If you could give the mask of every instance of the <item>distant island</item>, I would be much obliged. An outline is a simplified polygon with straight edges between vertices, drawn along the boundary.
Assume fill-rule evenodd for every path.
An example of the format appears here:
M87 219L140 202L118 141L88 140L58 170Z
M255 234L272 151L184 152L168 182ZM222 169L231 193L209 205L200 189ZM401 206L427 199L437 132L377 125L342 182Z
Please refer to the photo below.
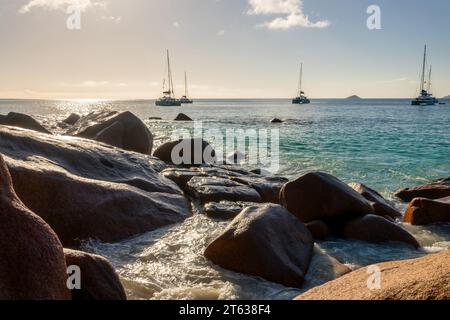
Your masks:
M446 100L450 100L450 95L446 96L441 99Z
M361 100L362 98L356 95L352 95L352 96L346 98L346 100Z

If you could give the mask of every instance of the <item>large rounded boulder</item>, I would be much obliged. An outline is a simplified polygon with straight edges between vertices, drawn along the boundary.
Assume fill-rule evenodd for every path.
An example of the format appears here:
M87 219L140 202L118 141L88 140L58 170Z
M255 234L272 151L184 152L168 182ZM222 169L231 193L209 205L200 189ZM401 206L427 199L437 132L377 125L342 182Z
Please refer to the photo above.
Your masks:
M368 242L375 243L381 243L390 241L393 242L400 242L408 244L418 248L420 246L416 239L407 231L397 224L377 215L367 215L350 221L345 225L343 233L344 237Z
M41 124L30 116L20 113L10 112L7 116L0 115L0 125L12 126L39 132L48 134L52 133L45 128Z
M72 113L65 119L62 122L68 125L74 126L81 118L81 116L77 114L73 113Z
M245 209L236 217L222 234L208 246L205 252L205 256L214 263L224 268L237 272L260 277L270 281L282 284L289 287L301 287L313 253L313 240L312 236L306 227L283 207L271 203L259 206L253 206Z
M407 210L404 218L404 222L409 223L413 225L426 225L436 223L450 223L450 197L446 197L441 199L433 200L422 198L417 198L412 201L409 206Z
M9 165L13 173L14 183L24 202L44 219L55 231L65 246L78 246L82 240L96 239L108 242L118 241L168 225L181 222L190 215L189 202L182 194L157 193L147 192L131 186L103 181L88 180L71 174L61 169L49 162L42 161L35 165L20 161L9 161Z
M320 172L311 172L299 178L284 185L280 193L280 200L281 204L302 221L306 223L316 220L333 221L351 218L360 215L369 214L373 214L373 209L369 202L360 194L338 179L328 174Z
M191 214L189 203L177 185L158 173L166 167L163 163L146 155L125 151L119 152L115 149L93 141L83 139L44 135L14 128L0 127L0 151L6 155L5 159L12 176L15 190L24 203L51 226L65 246L72 247L78 246L82 240L95 239L110 242L118 241L171 224L181 222Z
M167 163L178 165L201 165L207 163L211 164L216 162L216 154L214 148L207 142L201 139L182 139L174 141L166 142L156 149L153 156Z
M125 291L120 281L119 277L110 263L104 258L100 256L83 252L66 249L64 251L67 266L77 266L81 272L81 289L71 289L72 299L84 301L89 300L126 300L126 296Z
M410 188L406 188L399 191L396 194L397 197L406 202L410 202L415 198L440 199L441 198L450 197L450 176L449 178L438 180L426 185Z
M40 218L27 208L17 196L13 188L11 177L1 155L0 156L0 288L0 300L61 300L70 299L70 293L66 285L67 275L66 264L64 258L63 248L58 238L51 228Z
M397 300L450 300L450 251L439 253L416 259L381 263L367 268L362 268L321 286L312 289L296 298L300 300L390 300L388 301ZM371 279L376 280L375 274L372 270L379 270L381 273L379 278L381 282L371 281Z
M119 113L115 111L101 111L91 113L78 120L73 127L68 130L67 134L83 138L99 141L126 150L151 155L153 147L153 135L142 121L136 116L130 112Z

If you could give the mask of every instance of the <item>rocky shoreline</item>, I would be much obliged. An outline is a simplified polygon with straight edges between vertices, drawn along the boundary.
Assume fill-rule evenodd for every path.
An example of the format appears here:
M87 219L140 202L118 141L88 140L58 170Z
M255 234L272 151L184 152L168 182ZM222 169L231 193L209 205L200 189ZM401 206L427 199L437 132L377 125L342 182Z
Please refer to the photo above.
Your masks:
M407 262L400 261L379 264L388 284L375 292L367 290L367 270L352 270L332 257L317 251L314 242L332 237L357 240L372 243L400 242L419 250L421 244L399 223L404 215L377 192L359 182L347 184L326 173L312 172L290 181L282 177L267 176L244 170L232 164L217 165L204 160L202 165L194 166L184 163L175 166L171 161L172 150L181 144L192 145L194 140L182 140L165 143L154 150L153 135L141 120L129 112L102 111L83 116L72 115L57 125L60 134L56 135L29 116L13 113L0 117L0 227L2 231L0 266L0 299L36 299L113 300L126 299L124 288L110 263L102 257L78 251L82 242L92 239L108 242L116 242L183 221L194 214L204 214L211 218L229 221L229 225L206 249L204 256L217 265L229 270L258 277L290 287L304 289L311 283L316 286L298 299L450 299L450 275L448 251ZM396 196L410 203L403 222L415 225L450 222L450 177L421 187L402 190ZM66 286L67 266L78 265L83 273L83 289L69 291ZM206 153L214 156L214 149L202 140L201 157ZM331 276L323 277L311 270L318 270ZM412 273L410 265L420 269ZM427 272L434 266L435 272Z

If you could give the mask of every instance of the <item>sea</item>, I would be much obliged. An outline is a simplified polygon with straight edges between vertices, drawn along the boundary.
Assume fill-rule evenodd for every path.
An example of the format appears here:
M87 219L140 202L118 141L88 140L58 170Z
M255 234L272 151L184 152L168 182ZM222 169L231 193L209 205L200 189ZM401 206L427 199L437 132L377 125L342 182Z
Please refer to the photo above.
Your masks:
M402 188L424 184L436 179L450 176L450 104L431 106L411 106L408 99L363 99L359 100L329 99L312 100L310 105L292 105L290 100L206 99L180 107L156 107L153 100L114 101L76 100L72 101L54 100L0 100L0 115L11 111L29 114L48 126L52 126L72 113L84 114L106 108L132 112L142 119L153 133L156 146L171 138L175 132L184 129L196 133L191 122L173 122L177 114L184 113L202 125L202 131L251 130L258 132L277 131L279 155L275 174L293 179L309 171L318 170L327 172L346 182L359 181L377 190L403 212L407 206L394 197L395 192ZM291 299L303 291L289 288L257 278L228 271L214 265L203 257L203 252L209 243L227 226L227 222L216 221L197 214L182 223L170 226L118 243L86 242L83 249L104 256L110 260L120 275L129 299ZM318 243L316 249L329 254L352 268L358 268L386 261L413 258L450 249L450 224L422 227L404 226L416 237L423 247L419 250L395 243L377 245L358 241L331 239ZM282 124L270 124L272 118L284 120Z

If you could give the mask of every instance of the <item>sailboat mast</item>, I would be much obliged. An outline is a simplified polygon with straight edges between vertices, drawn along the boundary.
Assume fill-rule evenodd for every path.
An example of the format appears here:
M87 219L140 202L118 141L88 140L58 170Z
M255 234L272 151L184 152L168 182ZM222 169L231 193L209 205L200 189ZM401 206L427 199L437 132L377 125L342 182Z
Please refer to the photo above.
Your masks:
M173 97L174 95L174 89L172 77L170 61L169 50L167 50L167 57L168 71L168 75L169 87L170 97Z
M300 73L299 84L299 96L298 94L299 98L302 94L302 77L303 67L303 63L301 63Z
M426 60L427 50L427 46L425 45L423 61L422 75L421 78L421 90L422 92L425 88L424 86L425 84L425 76Z
M431 84L432 70L432 66L430 65L429 73L428 86L427 91L428 89L428 93L430 93L431 89Z
M168 48L166 52L167 58L167 79L169 87L168 90L170 96L171 94L171 89L170 72L170 63L169 52Z
M187 74L185 71L185 97L188 97L188 93L187 82Z

